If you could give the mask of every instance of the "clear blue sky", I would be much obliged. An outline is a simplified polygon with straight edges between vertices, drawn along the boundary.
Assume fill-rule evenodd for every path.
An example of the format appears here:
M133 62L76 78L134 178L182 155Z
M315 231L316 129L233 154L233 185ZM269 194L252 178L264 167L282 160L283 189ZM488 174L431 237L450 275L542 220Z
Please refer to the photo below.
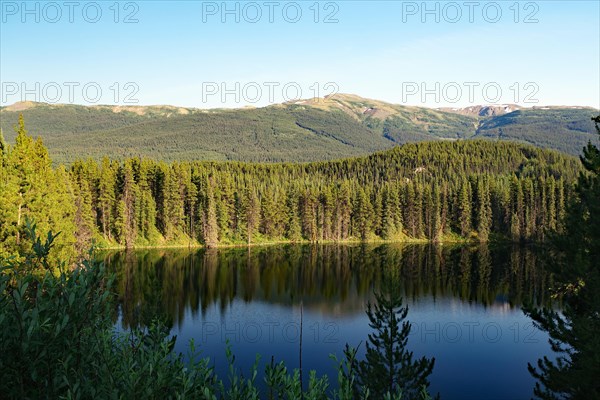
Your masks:
M580 105L600 107L600 14L599 1L500 1L496 2L476 1L472 7L463 2L343 1L332 2L288 1L226 2L225 7L233 13L224 14L224 2L182 1L139 1L135 2L77 1L70 7L63 2L27 2L25 11L22 1L0 1L0 57L1 105L11 104L21 99L86 104L168 104L200 108L258 106L298 97L308 98L336 91L392 102L433 107L515 102L525 105ZM123 23L128 15L132 23Z

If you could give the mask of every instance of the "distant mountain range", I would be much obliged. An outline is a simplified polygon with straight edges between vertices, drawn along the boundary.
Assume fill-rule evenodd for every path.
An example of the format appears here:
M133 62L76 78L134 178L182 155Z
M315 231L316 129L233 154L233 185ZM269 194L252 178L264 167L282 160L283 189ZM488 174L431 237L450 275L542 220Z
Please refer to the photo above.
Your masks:
M87 106L21 102L0 109L0 125L7 140L12 141L19 113L23 113L29 134L43 137L54 161L68 163L78 158L100 158L105 155L114 158L140 156L169 161L176 160L304 161L326 160L366 154L409 142L433 140L462 140L478 138L518 141L577 155L590 139L598 143L591 117L599 114L597 109L582 107L548 107L524 108L514 105L475 106L464 108L443 108L437 109L397 105L352 95L337 94L331 97L297 101L260 108L224 109L207 110L169 106Z

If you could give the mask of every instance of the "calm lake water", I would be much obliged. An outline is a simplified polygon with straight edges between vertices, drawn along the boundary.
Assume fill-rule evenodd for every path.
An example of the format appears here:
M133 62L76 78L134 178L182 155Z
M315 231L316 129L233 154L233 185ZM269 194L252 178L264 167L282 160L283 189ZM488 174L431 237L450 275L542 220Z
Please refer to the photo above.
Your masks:
M431 379L431 391L440 393L443 399L531 399L534 381L527 371L527 362L534 363L544 355L551 355L546 335L535 328L520 309L525 300L539 304L548 302L548 276L541 267L540 250L520 247L479 247L376 245L290 245L273 247L190 251L164 250L108 254L105 259L110 269L116 273L120 301L118 327L123 328L145 323L157 315L168 320L178 338L176 350L186 353L189 341L193 338L202 355L210 357L222 378L226 378L225 340L230 339L238 367L247 372L260 352L262 367L273 359L284 360L289 369L298 367L300 335L300 301L303 305L303 368L329 374L331 384L335 385L337 374L330 354L341 356L345 343L362 348L370 330L365 308L380 284L382 272L387 269L398 269L405 303L409 305L408 318L413 326L408 346L417 356L435 357L436 361Z

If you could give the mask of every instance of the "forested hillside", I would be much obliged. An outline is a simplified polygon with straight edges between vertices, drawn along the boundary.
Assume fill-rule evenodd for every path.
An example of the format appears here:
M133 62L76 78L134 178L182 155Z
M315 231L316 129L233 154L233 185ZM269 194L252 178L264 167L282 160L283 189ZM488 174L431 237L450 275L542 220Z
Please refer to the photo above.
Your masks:
M34 141L27 133L21 118L15 145L2 144L2 169L0 175L0 253L12 253L22 245L20 241L26 218L31 218L43 227L61 231L59 247L85 249L93 237L101 244L126 246L203 244L209 246L277 241L408 240L486 240L498 238L520 241L542 241L549 232L561 229L565 207L573 183L581 169L578 159L555 152L509 142L495 142L482 140L409 144L366 157L304 164L279 163L275 164L228 162L161 162L137 158L115 161L105 158L99 163L93 160L75 161L67 171L62 167L53 169L46 151L40 140Z
M130 107L59 105L26 102L0 108L0 126L9 141L15 138L13 127L20 112L24 115L32 132L43 135L51 157L57 163L71 163L78 159L95 158L98 162L105 156L121 160L131 157L143 157L166 161L194 160L267 162L318 161L365 155L405 143L436 140L454 140L480 138L517 141L578 155L589 140L598 141L589 117L595 113L592 109L578 108L523 109L506 114L483 115L425 108L400 106L354 96L338 94L330 98L301 101L254 109L206 110L165 106L147 107Z
M558 149L569 154L580 155L583 147L590 141L597 144L598 140L590 115L590 109L536 109L532 110L518 110L514 112L483 120L477 130L477 137L491 138L505 140L512 140L531 144L541 147Z

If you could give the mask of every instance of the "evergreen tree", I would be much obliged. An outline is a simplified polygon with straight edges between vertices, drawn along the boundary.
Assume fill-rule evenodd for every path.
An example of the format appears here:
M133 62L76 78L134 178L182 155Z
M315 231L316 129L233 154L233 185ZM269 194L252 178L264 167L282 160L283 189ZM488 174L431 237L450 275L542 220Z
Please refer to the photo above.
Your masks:
M100 222L101 230L105 239L110 240L112 239L112 231L114 214L113 210L116 199L115 194L116 176L110 161L107 157L104 157L102 161L100 172L99 187L98 210Z
M34 140L26 130L22 114L15 129L16 135L14 147L7 147L2 156L0 194L0 255L20 255L31 244L24 238L26 218L36 222L40 230L48 231L54 229L62 233L57 237L51 256L52 260L60 258L69 261L74 254L75 234L74 216L75 212L75 198L68 176L63 167L52 170L50 157L41 139Z
M525 220L524 199L524 195L521 181L519 181L514 175L511 184L511 192L512 204L510 218L510 227L512 239L518 241L522 240L525 234L524 224Z
M334 225L335 236L336 240L344 240L348 238L350 234L352 205L349 185L345 180L338 188L336 198L337 198L334 213L335 222Z
M489 237L492 220L492 214L490 194L489 185L486 179L480 178L477 184L477 229L479 241L486 242Z
M28 136L22 117L18 124L16 143L12 147L2 141L0 180L0 253L15 254L21 251L24 215L40 217L39 224L49 224L61 215L75 224L65 224L66 236L59 236L57 242L71 243L73 234L77 232L77 247L82 248L95 234L109 246L118 242L128 246L178 243L239 243L251 241L259 235L266 240L346 240L350 238L399 240L405 236L436 241L446 235L459 234L470 238L473 230L477 230L479 240L485 241L491 233L518 241L525 239L543 241L546 235L564 229L565 206L572 196L571 187L582 167L568 157L529 147L524 161L524 147L510 143L481 141L411 145L367 157L348 160L303 164L261 164L206 162L175 162L170 164L135 158L119 161L104 158L99 164L91 160L74 162L66 180L58 168L53 168L43 143ZM426 174L414 167L420 165L428 165ZM49 187L56 187L60 195L54 196Z
M89 249L95 232L95 222L93 216L92 202L93 203L91 190L87 180L82 176L77 177L73 177L76 183L74 186L76 212L74 221L76 226L75 236L77 240L77 244L76 246L78 253L82 253Z
M382 199L381 222L381 237L388 240L394 237L397 232L396 223L396 214L398 210L397 195L395 198L392 194L393 191L390 189L389 185L386 185L383 190Z
M317 200L315 195L311 189L306 189L300 199L300 204L302 228L304 236L314 243L317 239Z
M267 191L262 199L261 206L261 230L266 236L271 237L275 237L276 235L277 211L275 205L274 193L271 191Z
M260 204L258 196L254 188L250 187L246 190L244 198L244 215L246 232L245 233L248 245L251 244L253 236L258 232L258 228L260 224Z
M171 166L164 166L164 188L162 209L163 213L163 233L167 239L171 239L177 236L181 233L185 218L184 211L184 202L183 189L180 180L180 167L177 163Z
M564 234L556 239L557 253L552 253L549 264L555 280L555 295L562 298L563 309L561 314L552 309L535 309L529 306L526 311L541 329L549 333L552 350L558 354L557 360L552 360L547 357L538 360L537 367L529 365L529 371L538 380L534 392L537 397L543 399L600 399L600 382L598 378L600 371L600 337L598 333L600 329L600 268L600 227L600 150L589 142L580 160L587 172L580 175L576 188L577 195L569 205ZM593 118L598 133L600 136L600 116Z
M134 181L132 162L127 161L120 172L120 186L119 191L120 195L120 199L117 205L117 214L115 223L117 240L128 248L134 247L136 241L137 233L136 211L135 206L136 200L140 198L137 190L137 186Z
M555 178L551 175L548 180L547 194L548 194L547 204L548 208L547 214L547 220L546 225L549 232L554 232L557 227L557 217L556 186L556 182Z
M417 359L413 359L413 352L407 350L407 344L412 325L406 318L408 314L408 306L403 306L403 301L400 294L399 277L392 273L388 276L384 276L381 291L375 294L377 304L368 303L366 312L370 322L369 326L375 331L369 335L366 345L366 358L358 363L359 379L359 385L368 388L371 396L376 399L383 399L386 393L402 393L401 399L420 399L422 390L430 385L428 379L434 367L435 359L428 359L424 357Z
M358 188L357 194L356 196L353 214L353 219L355 226L355 233L363 240L367 239L370 231L371 225L371 221L373 210L371 203L368 198L365 192L362 188Z
M330 187L328 184L323 190L320 196L319 201L320 206L318 214L319 226L321 234L320 237L325 240L331 240L333 237L333 233L332 231L334 207L333 195Z
M206 191L206 197L204 209L203 224L203 239L206 246L210 248L215 247L218 243L218 229L217 214L213 190L213 185L210 179L207 179L205 183Z
M297 211L297 199L295 191L289 191L287 199L287 207L288 211L287 222L286 236L290 241L295 242L302 240L302 238L300 222Z
M472 211L471 206L472 202L471 185L469 180L463 179L462 183L459 197L458 202L460 214L459 215L459 220L460 234L467 239L470 235L472 227Z

